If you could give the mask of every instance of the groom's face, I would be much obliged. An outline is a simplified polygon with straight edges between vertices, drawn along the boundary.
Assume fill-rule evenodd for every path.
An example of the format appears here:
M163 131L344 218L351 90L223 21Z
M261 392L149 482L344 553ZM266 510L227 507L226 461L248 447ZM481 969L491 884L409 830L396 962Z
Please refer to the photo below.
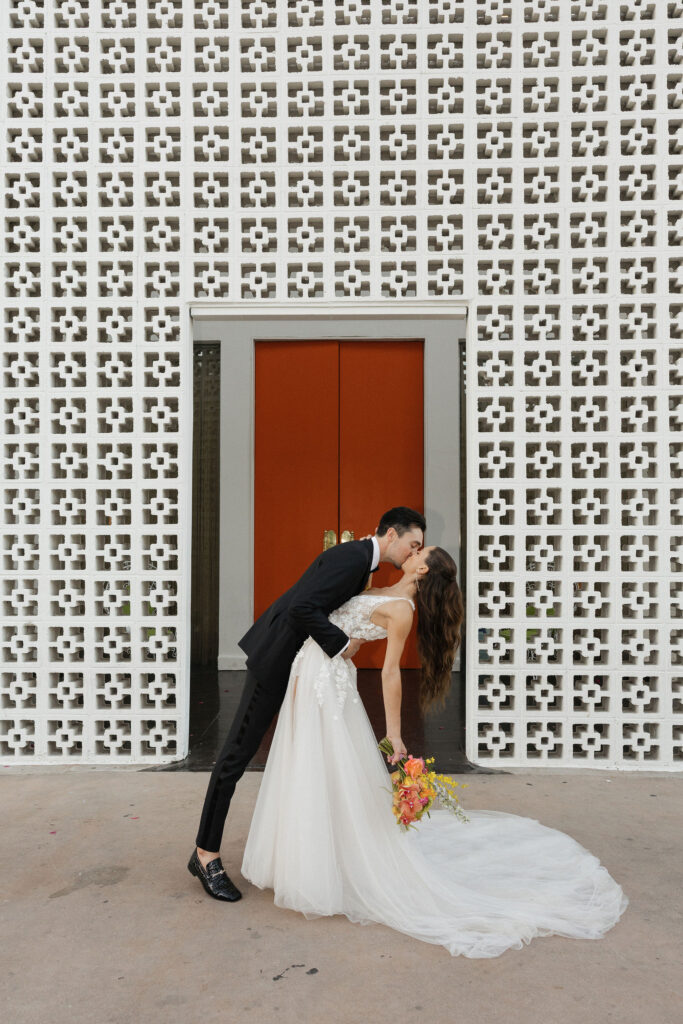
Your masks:
M404 532L400 537L392 527L387 532L390 542L387 548L386 559L397 568L401 568L409 556L423 547L424 539L422 530L417 526Z

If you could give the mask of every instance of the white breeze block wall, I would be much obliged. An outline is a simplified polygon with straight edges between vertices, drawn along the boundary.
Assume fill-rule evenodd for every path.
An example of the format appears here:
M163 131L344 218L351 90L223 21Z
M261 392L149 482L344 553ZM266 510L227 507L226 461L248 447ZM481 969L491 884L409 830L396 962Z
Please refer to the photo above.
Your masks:
M189 676L190 441L192 408L190 301L276 301L312 309L316 301L390 300L394 315L402 301L458 298L471 304L468 347L468 730L470 759L492 765L676 768L683 757L681 526L683 519L683 303L683 217L683 2L437 0L6 0L2 7L2 194L5 252L2 297L3 561L0 756L2 763L170 762L187 751Z

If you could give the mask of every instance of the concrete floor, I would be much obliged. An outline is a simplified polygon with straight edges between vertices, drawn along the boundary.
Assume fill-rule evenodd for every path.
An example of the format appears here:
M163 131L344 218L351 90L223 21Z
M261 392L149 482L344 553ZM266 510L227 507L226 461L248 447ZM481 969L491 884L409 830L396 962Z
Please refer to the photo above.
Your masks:
M620 923L599 942L543 937L491 961L452 957L445 951L374 925L361 927L339 917L311 921L274 907L271 893L242 884L245 899L232 906L210 900L186 869L207 781L207 773L55 768L3 770L0 857L2 863L0 1013L6 1024L300 1024L386 1024L422 1020L431 1024L678 1024L682 1021L683 899L681 883L683 777L659 774L629 775L616 773L468 775L463 804L524 814L567 832L598 856L632 901ZM222 852L225 865L239 885L241 854L261 773L249 773L238 787Z

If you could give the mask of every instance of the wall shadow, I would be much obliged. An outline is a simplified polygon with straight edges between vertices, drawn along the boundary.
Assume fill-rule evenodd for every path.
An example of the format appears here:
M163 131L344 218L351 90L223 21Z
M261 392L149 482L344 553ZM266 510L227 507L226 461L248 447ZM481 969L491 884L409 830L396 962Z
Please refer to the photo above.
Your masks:
M455 673L445 707L423 716L418 707L419 670L403 670L403 739L410 753L419 756L434 756L436 770L444 772L489 772L489 769L470 764L465 753L465 683L463 673ZM239 704L246 673L242 671L220 671L210 668L192 667L189 752L184 760L170 765L154 766L153 770L211 771ZM384 718L380 670L368 669L358 671L358 690L378 740L383 736ZM273 721L248 769L254 771L263 771L275 728Z

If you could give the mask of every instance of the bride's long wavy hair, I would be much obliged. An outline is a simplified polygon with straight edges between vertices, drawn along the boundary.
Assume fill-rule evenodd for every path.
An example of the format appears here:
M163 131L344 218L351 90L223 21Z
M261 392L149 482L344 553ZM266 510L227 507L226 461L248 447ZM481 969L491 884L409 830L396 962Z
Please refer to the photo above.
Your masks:
M462 595L456 579L457 569L454 560L443 548L435 547L425 559L429 572L420 577L415 596L418 614L417 635L417 645L422 667L419 702L423 712L433 705L443 706L450 686L454 658L461 641L461 627L464 615L464 609Z

